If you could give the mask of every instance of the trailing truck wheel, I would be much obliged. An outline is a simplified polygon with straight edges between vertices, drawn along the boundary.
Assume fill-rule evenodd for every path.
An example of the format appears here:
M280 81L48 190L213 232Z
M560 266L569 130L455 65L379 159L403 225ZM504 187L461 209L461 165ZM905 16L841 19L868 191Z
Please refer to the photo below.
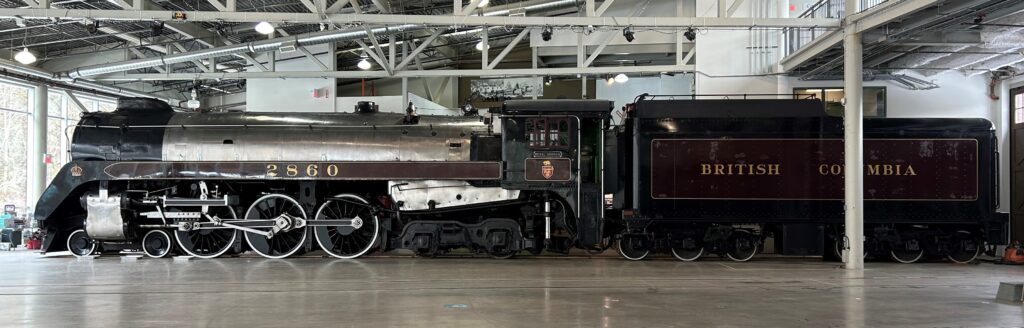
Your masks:
M743 231L736 231L728 238L728 249L726 253L727 257L734 261L741 262L746 262L753 258L758 253L758 242L756 237L751 233Z
M144 253L148 256L154 258L161 258L166 256L170 253L174 246L171 237L166 231L160 230L151 230L145 234L142 240L142 248Z
M324 226L318 226L312 227L316 241L327 254L337 258L350 259L359 257L369 252L376 244L379 235L380 225L377 216L372 213L367 200L358 196L349 194L344 194L333 197L341 200L328 200L320 206L313 220L352 220L352 225Z
M629 260L634 261L639 261L644 259L649 255L650 251L646 249L645 250L641 244L643 240L639 237L623 237L617 241L617 248L620 255Z
M98 242L89 237L84 229L80 229L72 232L69 236L67 242L67 248L75 257L86 257L94 254L97 248Z
M953 234L947 257L952 262L964 264L974 261L980 254L982 249L980 241L972 237L970 232L961 230Z

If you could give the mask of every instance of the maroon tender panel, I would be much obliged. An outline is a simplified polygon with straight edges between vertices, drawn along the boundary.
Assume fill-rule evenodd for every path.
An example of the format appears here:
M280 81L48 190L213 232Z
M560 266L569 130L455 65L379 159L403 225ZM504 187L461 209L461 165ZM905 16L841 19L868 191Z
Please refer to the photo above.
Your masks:
M657 199L766 199L837 200L843 198L843 141L839 139L655 139L651 145L651 197ZM962 201L976 200L978 196L978 145L975 139L866 139L864 143L864 198L871 200L939 200Z

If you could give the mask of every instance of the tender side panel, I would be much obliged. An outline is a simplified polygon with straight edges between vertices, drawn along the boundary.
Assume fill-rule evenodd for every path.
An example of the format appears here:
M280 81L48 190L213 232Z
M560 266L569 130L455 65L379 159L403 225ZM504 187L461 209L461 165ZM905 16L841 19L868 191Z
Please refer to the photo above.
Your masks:
M843 196L843 141L836 139L656 139L651 142L651 185L650 196L654 199L804 200L841 200ZM877 201L922 200L937 201L974 201L978 199L979 186L978 165L978 142L974 139L865 139L865 199Z

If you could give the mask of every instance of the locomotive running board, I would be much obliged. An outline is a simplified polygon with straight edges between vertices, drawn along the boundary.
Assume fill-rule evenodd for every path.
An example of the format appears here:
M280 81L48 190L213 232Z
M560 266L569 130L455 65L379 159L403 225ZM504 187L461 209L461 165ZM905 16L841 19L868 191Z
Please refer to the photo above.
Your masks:
M402 161L367 161L301 162L275 161L273 162L119 162L108 165L102 171L112 179L123 180L151 179L156 180L175 179L232 180L411 180L421 179L442 180L499 180L502 175L501 162L465 161L436 161L424 162Z

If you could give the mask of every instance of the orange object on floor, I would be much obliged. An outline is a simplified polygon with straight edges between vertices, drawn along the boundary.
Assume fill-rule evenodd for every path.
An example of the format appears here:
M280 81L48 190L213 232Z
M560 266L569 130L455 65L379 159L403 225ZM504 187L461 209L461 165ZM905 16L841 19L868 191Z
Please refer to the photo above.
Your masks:
M1014 244L1009 246L1005 249L1003 257L1001 262L1004 264L1024 264L1024 248L1019 241L1014 243Z

